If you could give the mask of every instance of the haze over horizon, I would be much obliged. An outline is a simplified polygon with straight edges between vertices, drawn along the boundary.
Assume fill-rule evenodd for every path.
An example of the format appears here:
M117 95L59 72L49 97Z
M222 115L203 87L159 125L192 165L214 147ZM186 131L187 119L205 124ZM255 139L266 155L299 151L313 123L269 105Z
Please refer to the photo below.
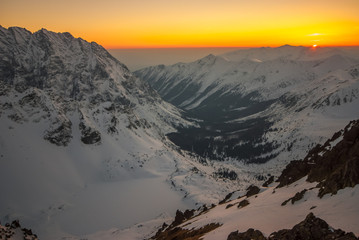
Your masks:
M349 46L358 45L359 33L359 0L345 0L341 1L327 0L291 2L282 0L268 1L255 0L250 2L239 0L210 1L200 0L194 2L187 0L169 2L161 0L141 1L107 0L99 2L94 0L60 1L52 1L38 0L29 2L25 0L0 0L0 21L2 26L7 27L16 26L23 27L33 32L43 28L57 32L69 32L76 37L81 37L88 41L94 41L108 48L154 48L193 47L259 47L266 46L275 47L287 44L309 46L315 45L322 46Z

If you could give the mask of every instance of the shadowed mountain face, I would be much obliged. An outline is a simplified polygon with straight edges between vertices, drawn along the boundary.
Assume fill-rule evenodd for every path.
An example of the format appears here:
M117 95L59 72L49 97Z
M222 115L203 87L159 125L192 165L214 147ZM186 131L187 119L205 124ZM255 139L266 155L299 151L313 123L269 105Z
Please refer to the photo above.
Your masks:
M101 142L101 134L119 134L121 119L125 118L128 128L149 128L154 127L156 134L160 134L157 120L161 119L165 121L161 128L169 129L182 121L180 114L176 109L166 103L144 82L133 76L127 67L114 58L101 46L93 42L89 43L68 33L55 33L43 29L33 34L25 29L19 28L0 28L0 73L1 95L8 98L9 102L4 102L4 108L14 111L9 117L15 121L21 122L29 120L29 115L33 117L44 111L43 115L38 117L51 120L50 128L45 131L44 138L57 145L67 146L72 138L73 114L78 114L78 128L81 133L81 141L86 144L93 144ZM158 115L154 115L148 110L145 114L142 109L157 109ZM18 104L13 103L12 92L19 101ZM105 129L105 133L101 133L103 128ZM151 116L146 116L148 112Z
M219 56L210 55L192 63L180 63L169 66L160 65L139 70L134 73L145 80L167 101L184 110L187 117L197 119L200 126L188 129L180 128L178 132L167 135L173 142L187 150L194 151L202 156L221 160L231 158L256 163L264 163L271 159L286 161L302 157L313 144L327 138L334 127L338 128L354 118L358 117L359 112L354 110L354 103L358 103L359 89L359 56L342 49L326 48L315 50L303 47L284 46L279 48L265 48L241 50Z

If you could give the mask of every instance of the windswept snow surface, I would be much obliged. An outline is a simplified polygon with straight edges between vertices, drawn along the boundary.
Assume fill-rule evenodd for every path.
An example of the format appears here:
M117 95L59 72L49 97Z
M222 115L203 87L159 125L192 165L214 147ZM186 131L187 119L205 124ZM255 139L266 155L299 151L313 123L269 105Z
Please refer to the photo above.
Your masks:
M284 188L275 189L274 185L267 188L262 188L260 193L254 196L247 198L250 204L241 208L237 208L238 203L246 198L235 199L224 204L217 206L209 211L190 220L179 226L188 229L199 228L210 223L219 223L224 225L206 234L203 239L210 240L226 239L231 232L235 231L244 232L251 228L259 230L266 236L276 231L283 229L291 229L292 227L305 219L309 212L313 212L315 216L324 220L332 227L336 229L339 228L347 232L352 232L356 235L359 235L359 209L358 205L359 195L359 187L358 185L353 188L346 188L337 192L334 196L326 195L321 199L317 196L318 192L318 187L307 191L302 199L294 203L289 202L284 206L280 206L284 201L292 197L298 192L304 189L311 189L318 183L307 183L304 178ZM233 204L232 207L226 208L229 204Z

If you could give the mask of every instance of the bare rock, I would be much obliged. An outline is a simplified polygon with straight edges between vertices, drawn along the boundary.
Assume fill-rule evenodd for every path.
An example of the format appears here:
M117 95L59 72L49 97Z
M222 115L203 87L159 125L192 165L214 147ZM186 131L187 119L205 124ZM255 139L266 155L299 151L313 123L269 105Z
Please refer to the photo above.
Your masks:
M228 237L227 236L227 240L266 240L266 239L263 234L259 230L255 230L251 228L244 232L240 233L237 231L230 233Z

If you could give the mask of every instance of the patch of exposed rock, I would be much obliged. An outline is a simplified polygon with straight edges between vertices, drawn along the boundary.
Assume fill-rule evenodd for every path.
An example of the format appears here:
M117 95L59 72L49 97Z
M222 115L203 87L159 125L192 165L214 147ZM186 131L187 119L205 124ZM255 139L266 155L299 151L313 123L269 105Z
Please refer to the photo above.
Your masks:
M282 230L275 232L270 235L268 239L275 240L279 240L283 239L290 240L303 239L320 240L329 239L352 240L359 239L352 233L347 233L339 229L334 229L329 226L325 221L319 218L315 217L313 213L307 215L305 220L296 225L290 230Z
M263 234L259 230L255 230L251 228L244 232L240 233L237 231L230 233L227 239L228 240L264 240L266 239Z
M195 210L187 210L184 212L182 213L179 209L178 211L177 209L176 214L174 221L171 223L170 227L178 226L178 225L191 218L194 214Z
M38 238L36 234L33 234L31 229L22 228L18 220L14 220L11 224L7 223L5 226L0 225L0 239L15 239L34 240L38 240Z
M352 233L347 233L339 229L334 229L328 225L325 221L319 218L315 217L313 213L309 213L305 219L305 220L296 225L291 229L286 229L271 233L267 239L259 230L249 229L245 232L240 233L237 231L230 233L226 240L300 240L298 239L323 240L335 239L346 240L357 240L358 238Z
M97 143L101 141L101 136L100 132L95 129L85 125L82 121L79 125L79 128L81 132L81 141L86 144L93 144Z
M249 197L250 197L259 193L260 192L260 188L256 186L252 185L250 186L246 189L247 191L246 196Z
M59 121L59 125L53 129L48 130L45 132L44 139L49 141L51 143L60 146L67 146L70 141L71 141L72 137L72 125L71 121L67 120L61 121L60 119Z
M242 208L248 206L250 204L248 200L245 199L243 200L240 202L239 202L237 207L240 208Z
M302 160L291 161L283 171L281 175L278 179L279 184L278 187L282 187L290 184L306 176L308 182L318 182L319 191L318 196L321 197L328 193L336 194L338 190L348 187L353 187L357 184L359 184L359 120L349 122L344 130L334 134L332 138L322 145L318 145L310 151L306 157ZM334 146L332 146L334 142L338 143Z
M283 206L287 204L290 200L293 205L296 201L297 201L301 200L304 196L307 191L307 189L305 189L300 192L297 192L294 197L290 198L282 203L281 205Z
M263 184L262 186L265 187L267 187L274 182L274 176L270 176L268 180L264 183Z
M169 239L176 240L198 240L205 234L212 231L221 226L221 224L215 223L211 223L197 229L185 229L178 227L173 228L169 228L166 230L157 232L157 234L151 238L149 239L156 240L171 240Z

